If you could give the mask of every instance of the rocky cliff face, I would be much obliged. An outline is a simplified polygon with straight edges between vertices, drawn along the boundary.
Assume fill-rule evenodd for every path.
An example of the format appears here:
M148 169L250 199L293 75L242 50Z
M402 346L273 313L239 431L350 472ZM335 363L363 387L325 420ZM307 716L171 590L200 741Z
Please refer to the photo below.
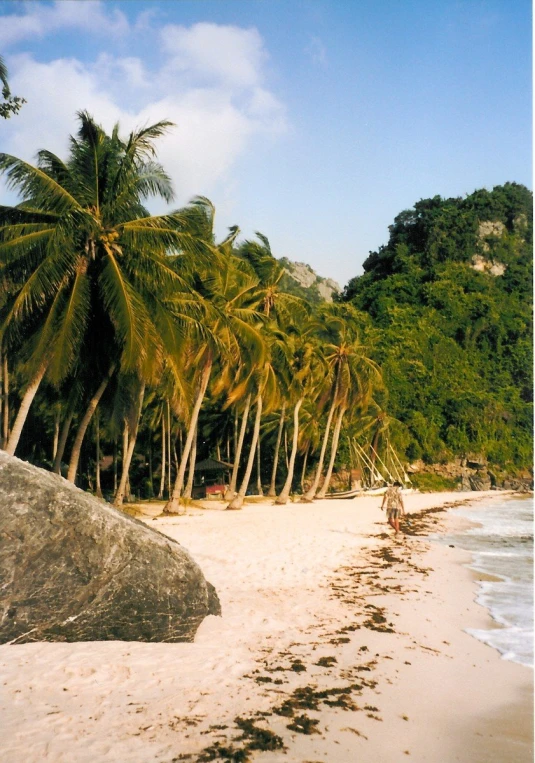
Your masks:
M457 482L457 489L461 491L475 491L496 489L513 490L520 492L531 492L533 488L533 475L527 472L513 476L488 466L486 459L480 456L474 455L466 458L459 458L452 462L444 464L425 464L420 459L407 467L408 475L422 473L433 474Z
M292 285L305 291L304 297L308 291L308 296L312 297L312 301L323 301L332 302L334 295L341 292L341 287L334 279L320 277L308 264L300 262L293 262L284 257L279 260L284 267L287 279L286 283L291 291Z
M474 254L472 258L472 266L474 270L488 273L494 276L502 276L505 272L506 268L505 264L491 257L490 259L484 255L491 252L491 246L492 242L502 237L507 231L505 224L500 221L484 221L479 223L478 235L479 245L481 249L485 254Z
M0 643L24 643L36 641L68 641L113 640L159 642L192 641L199 625L208 614L220 615L220 604L214 588L205 579L199 567L183 547L143 524L73 486L60 477L0 452Z

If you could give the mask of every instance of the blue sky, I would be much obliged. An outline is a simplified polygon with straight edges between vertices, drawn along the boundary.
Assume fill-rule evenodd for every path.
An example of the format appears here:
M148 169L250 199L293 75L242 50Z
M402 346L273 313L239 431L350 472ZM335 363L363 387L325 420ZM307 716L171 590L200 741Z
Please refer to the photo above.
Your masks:
M509 181L531 185L531 3L526 0L159 0L30 2L0 2L0 50L9 68L12 91L28 99L19 115L0 125L0 149L31 160L43 146L65 156L68 135L76 129L75 111L84 107L108 129L118 120L125 132L148 121L169 118L178 125L161 143L160 158L174 179L179 206L196 194L208 196L216 204L219 236L235 223L248 238L257 230L269 237L274 254L309 263L320 274L344 283L359 273L367 253L386 242L393 217L422 198L460 196ZM0 198L9 203L14 199L0 187Z

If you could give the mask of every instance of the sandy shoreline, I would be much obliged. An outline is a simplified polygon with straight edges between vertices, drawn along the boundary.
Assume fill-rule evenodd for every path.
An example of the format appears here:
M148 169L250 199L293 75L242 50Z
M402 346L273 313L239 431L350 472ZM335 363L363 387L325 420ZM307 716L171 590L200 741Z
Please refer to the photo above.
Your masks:
M76 763L227 760L246 760L241 750L249 748L252 760L345 763L358 760L394 763L408 756L417 761L514 761L520 763L533 760L532 716L533 670L502 660L497 652L464 632L465 628L487 628L493 623L486 611L475 603L475 575L465 567L470 554L429 542L423 535L408 536L404 543L395 543L386 529L378 497L349 501L326 501L277 507L266 504L249 505L241 512L191 510L185 517L146 521L185 545L219 592L224 617L209 617L202 624L194 644L151 644L108 642L1 646L3 759L7 763ZM495 500L504 494L414 494L406 500L407 511L416 514L461 500ZM432 532L460 521L454 512L421 515ZM228 757L214 757L225 747Z

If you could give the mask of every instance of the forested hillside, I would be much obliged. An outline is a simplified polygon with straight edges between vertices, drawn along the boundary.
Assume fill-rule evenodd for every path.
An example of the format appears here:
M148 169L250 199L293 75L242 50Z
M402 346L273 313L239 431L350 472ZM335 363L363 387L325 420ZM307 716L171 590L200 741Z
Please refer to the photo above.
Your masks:
M364 264L364 275L351 279L340 298L365 313L367 342L373 347L372 356L382 367L388 399L384 407L395 420L389 429L407 458L436 462L471 453L483 454L493 463L511 468L530 467L532 460L532 193L522 185L507 183L490 191L479 190L464 198L435 198L422 200L395 218L387 244L369 255Z

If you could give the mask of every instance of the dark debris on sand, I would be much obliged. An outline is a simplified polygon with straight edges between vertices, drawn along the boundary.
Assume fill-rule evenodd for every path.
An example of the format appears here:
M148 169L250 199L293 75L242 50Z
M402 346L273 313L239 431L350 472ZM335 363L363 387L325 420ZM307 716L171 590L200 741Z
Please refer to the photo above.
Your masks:
M213 726L212 729L226 729L228 740L215 742L196 754L179 755L172 762L208 763L213 760L228 763L247 763L260 752L280 750L284 754L287 748L280 722L286 718L285 728L294 733L309 735L322 733L321 718L310 717L307 713L320 713L325 708L364 713L370 719L381 721L379 708L370 703L359 706L354 699L375 689L377 682L371 678L364 679L361 673L372 673L378 663L376 659L364 661L369 648L364 644L355 643L358 633L362 628L387 634L394 633L395 629L385 608L367 602L370 594L378 596L394 591L401 595L406 592L403 586L387 576L388 571L406 570L426 576L430 570L419 566L412 559L412 548L407 544L392 543L392 536L382 531L374 537L381 541L381 546L360 554L364 566L341 567L333 577L331 583L331 594L348 606L348 621L335 631L320 633L317 641L307 644L291 644L289 648L264 658L252 675L243 677L262 685L274 701L270 710L257 712L250 718L235 718L234 727ZM438 521L436 515L445 511L447 507L425 510L416 515L407 514L401 528L409 536L426 535ZM352 667L340 669L338 656L333 655L320 657L313 662L312 657L316 646L334 645L340 650L352 650ZM281 703L279 685L294 682L299 674L308 672L312 673L307 683L293 689ZM325 668L336 684L329 688L319 688L317 682L321 677L316 668ZM270 718L283 736L266 727ZM351 726L347 730L366 740L366 736ZM273 673L286 674L283 678L272 678ZM300 648L301 654L296 654L291 648ZM308 650L303 656L303 647Z

